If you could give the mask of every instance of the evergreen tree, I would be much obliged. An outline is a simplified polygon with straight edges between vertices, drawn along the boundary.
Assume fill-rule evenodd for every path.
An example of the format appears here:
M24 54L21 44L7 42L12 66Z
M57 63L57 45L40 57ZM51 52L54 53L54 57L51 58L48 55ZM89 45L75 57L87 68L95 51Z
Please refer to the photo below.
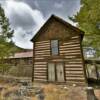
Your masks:
M100 56L100 0L81 0L81 6L80 10L77 14L72 17L69 17L72 21L77 23L77 26L81 29L86 33L85 36L83 44L85 47L91 47L95 49L98 56Z

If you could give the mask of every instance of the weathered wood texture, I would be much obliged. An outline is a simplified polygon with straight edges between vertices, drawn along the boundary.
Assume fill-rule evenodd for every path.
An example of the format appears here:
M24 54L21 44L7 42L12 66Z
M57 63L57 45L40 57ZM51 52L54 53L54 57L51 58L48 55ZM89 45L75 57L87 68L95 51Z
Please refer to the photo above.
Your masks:
M37 35L34 41L35 41L34 54L34 81L43 81L48 82L48 63L63 63L64 65L65 82L63 83L68 84L85 84L84 65L82 53L81 46L81 40L82 42L81 34L77 33L77 31L73 30L73 29L66 26L67 25L62 24L58 21L54 19L53 19L49 21L49 23L47 22L39 32ZM59 41L59 55L55 56L52 56L51 54L51 50L50 41L54 39ZM54 82L57 83L57 81Z
M38 42L35 43L35 49L34 47L35 52L35 56L34 61L35 59L34 68L34 80L48 81L47 78L48 77L47 72L47 66L48 62L57 62L55 63L59 62L57 63L61 62L64 63L65 71L66 85L67 83L72 84L83 84L85 83L84 72L83 67L84 67L83 65L81 52L80 45L79 37L77 35L77 38L71 39L67 41L62 42L62 41L60 42L59 40L59 56L54 57L50 55L50 41L46 41ZM75 41L77 42L72 42Z

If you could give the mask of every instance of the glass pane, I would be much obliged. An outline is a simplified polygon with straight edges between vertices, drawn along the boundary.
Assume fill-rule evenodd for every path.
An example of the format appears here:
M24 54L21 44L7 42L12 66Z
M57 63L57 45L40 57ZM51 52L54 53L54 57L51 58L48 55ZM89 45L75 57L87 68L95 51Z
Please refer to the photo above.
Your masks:
M58 40L51 40L51 47L57 47L58 45Z
M52 55L58 55L58 40L51 40L51 47Z
M58 53L58 48L56 47L54 48L52 48L52 55L57 55Z

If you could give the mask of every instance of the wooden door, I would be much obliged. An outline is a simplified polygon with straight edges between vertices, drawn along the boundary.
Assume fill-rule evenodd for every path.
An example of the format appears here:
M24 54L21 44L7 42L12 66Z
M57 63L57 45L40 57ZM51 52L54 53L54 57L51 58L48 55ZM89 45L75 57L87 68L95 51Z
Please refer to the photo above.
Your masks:
M55 64L53 63L48 63L48 81L53 82L55 81Z
M62 63L58 63L56 64L56 68L57 80L59 82L64 82L65 81L64 76L64 64Z

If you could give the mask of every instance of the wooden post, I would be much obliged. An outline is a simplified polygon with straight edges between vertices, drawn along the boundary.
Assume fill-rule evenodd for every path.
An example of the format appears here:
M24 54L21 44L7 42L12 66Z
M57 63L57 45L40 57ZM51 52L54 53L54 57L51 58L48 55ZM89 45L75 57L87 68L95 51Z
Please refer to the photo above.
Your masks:
M34 64L35 52L35 43L34 41L33 48L33 59L32 63L33 61L32 72L32 83L34 80Z
M94 63L95 68L96 72L97 81L99 79L98 70L97 65L96 67L96 63Z
M86 68L85 66L86 71L86 75L88 76L85 77L89 78L89 73L87 64L85 64Z
M95 94L94 93L94 89L91 87L87 87L87 100L97 100Z

